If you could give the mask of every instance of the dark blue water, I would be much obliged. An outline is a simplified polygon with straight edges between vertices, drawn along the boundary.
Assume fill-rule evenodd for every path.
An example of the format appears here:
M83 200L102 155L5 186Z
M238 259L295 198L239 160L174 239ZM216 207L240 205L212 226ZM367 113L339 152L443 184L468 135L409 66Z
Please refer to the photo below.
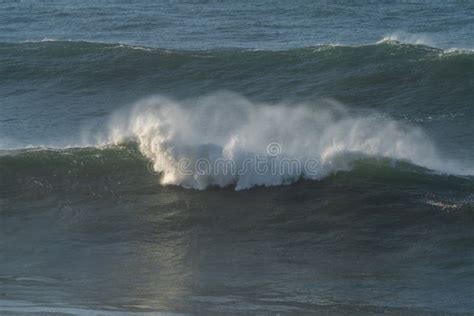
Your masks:
M117 314L152 312L188 314L441 314L472 313L474 309L474 107L474 1L334 1L257 1L239 4L225 1L0 1L0 313ZM266 159L265 167L291 162L301 169L258 169L256 159ZM242 172L227 172L214 166L225 158ZM210 169L199 173L199 161L209 162Z

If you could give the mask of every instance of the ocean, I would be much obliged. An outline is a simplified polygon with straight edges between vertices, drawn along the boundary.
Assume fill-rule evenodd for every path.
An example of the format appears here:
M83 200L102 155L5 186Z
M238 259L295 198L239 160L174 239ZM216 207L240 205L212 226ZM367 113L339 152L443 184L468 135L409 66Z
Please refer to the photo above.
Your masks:
M474 1L269 1L235 2L220 0L139 1L20 1L0 0L0 314L83 315L291 315L295 314L354 315L381 314L404 315L454 315L474 314Z

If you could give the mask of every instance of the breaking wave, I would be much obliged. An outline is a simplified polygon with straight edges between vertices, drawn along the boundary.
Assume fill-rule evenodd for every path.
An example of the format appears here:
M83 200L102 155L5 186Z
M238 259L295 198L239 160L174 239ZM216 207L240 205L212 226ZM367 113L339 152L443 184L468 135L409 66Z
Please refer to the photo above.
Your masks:
M161 184L166 185L170 184L197 189L204 189L210 186L233 186L238 190L260 185L269 186L293 183L301 179L317 180L339 171L350 170L355 162L368 157L404 161L437 172L456 175L473 175L473 169L460 163L443 158L427 135L419 128L385 118L375 113L357 113L332 100L322 100L316 105L300 104L296 105L253 103L242 96L228 92L219 92L211 95L179 102L162 96L154 96L138 102L129 110L124 110L114 115L110 122L108 131L98 137L91 135L95 142L102 145L136 142L141 153L150 160L152 170L161 175ZM219 168L219 161L225 161L233 164L231 169ZM286 160L285 168L271 169L273 162L282 165ZM205 163L205 169L198 168Z

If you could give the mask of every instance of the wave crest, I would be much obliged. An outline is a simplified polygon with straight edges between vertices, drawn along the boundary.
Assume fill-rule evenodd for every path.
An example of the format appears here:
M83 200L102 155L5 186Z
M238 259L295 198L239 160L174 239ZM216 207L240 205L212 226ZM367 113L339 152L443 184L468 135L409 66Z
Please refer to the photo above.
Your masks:
M390 42L394 42L415 45L423 45L425 46L436 47L431 39L424 35L416 34L411 34L403 32L396 32L391 34L384 36L384 38L377 42L377 44L382 43Z
M162 174L160 183L177 185L198 189L204 189L210 186L234 186L238 190L260 185L267 186L293 183L301 179L320 179L338 171L351 169L354 162L366 156L403 160L430 169L445 173L460 175L473 174L471 170L457 163L440 159L434 145L421 129L381 117L375 113L354 113L335 101L324 100L316 104L256 104L241 96L230 92L220 92L208 96L179 102L162 96L156 96L137 102L131 110L118 113L112 118L105 143L119 143L130 140L137 141L141 152L151 161L153 170ZM303 168L286 169L280 172L268 168L259 172L255 157L266 159L267 163L277 156L277 162L287 158L303 166L311 159L318 162L310 171ZM216 168L216 162L223 159L232 161L237 171L231 172ZM198 172L197 167L200 161L207 161L210 167L204 172ZM268 150L270 144L278 144L279 148L277 154ZM182 161L187 163L189 169L183 170Z

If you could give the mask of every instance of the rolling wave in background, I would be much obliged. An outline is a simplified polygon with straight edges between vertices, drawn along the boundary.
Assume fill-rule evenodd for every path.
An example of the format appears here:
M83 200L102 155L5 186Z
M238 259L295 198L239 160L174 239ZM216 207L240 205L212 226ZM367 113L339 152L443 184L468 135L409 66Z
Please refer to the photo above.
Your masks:
M469 153L473 147L467 136L454 139L456 129L464 130L468 134L472 131L470 103L474 95L472 88L474 68L474 55L470 50L449 49L443 50L423 45L411 44L385 39L377 44L350 46L329 45L285 50L260 50L226 49L185 51L102 43L53 41L26 43L0 43L0 71L7 75L0 78L5 95L0 144L3 149L42 146L52 147L81 146L82 131L103 125L111 114L148 96L157 94L181 101L211 95L220 90L234 91L254 103L285 104L306 104L310 107L323 99L337 100L350 109L374 111L398 121L420 125L437 143L444 143L451 153L463 146ZM18 107L23 112L35 113L34 129L20 124L13 111ZM49 128L47 123L51 116L56 116L53 127ZM74 107L74 113L67 113L66 103ZM43 109L51 109L50 115ZM466 152L462 158L471 156Z

